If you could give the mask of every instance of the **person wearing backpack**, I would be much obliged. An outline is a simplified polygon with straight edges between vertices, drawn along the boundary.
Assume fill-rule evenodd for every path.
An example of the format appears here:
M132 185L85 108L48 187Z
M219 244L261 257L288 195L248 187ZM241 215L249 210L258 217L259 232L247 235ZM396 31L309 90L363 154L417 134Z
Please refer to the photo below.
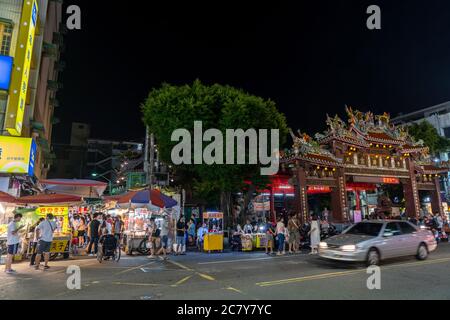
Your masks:
M35 262L35 269L39 270L40 263L41 259L41 254L45 255L44 256L44 270L49 269L48 263L50 254L51 246L53 239L53 234L56 228L55 222L53 221L54 217L52 214L47 214L46 219L39 224L36 228L36 238L39 239L37 250L37 254Z

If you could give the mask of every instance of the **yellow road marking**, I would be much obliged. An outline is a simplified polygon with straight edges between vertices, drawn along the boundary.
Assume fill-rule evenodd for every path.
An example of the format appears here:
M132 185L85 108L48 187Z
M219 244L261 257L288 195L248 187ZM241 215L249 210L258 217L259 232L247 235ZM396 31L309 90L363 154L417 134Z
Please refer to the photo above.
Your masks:
M211 281L216 281L214 280L216 279L211 276L206 274L198 273L197 274L203 278Z
M152 261L150 262L136 267L132 267L117 273L114 275L119 275L125 273L126 273L133 270L139 269L154 263L154 261Z
M339 272L327 273L314 275L295 278L277 280L273 281L255 283L261 287L279 285L306 281L313 280L317 280L349 275L366 272L366 269L358 269L360 270L355 270ZM381 270L391 269L401 267L409 267L436 264L450 261L450 258L443 258L439 259L417 262L396 264L391 266L381 267Z
M117 285L121 285L138 286L161 286L158 284L142 283L136 283L120 282L113 282L113 284Z
M225 289L237 292L243 294L243 292L235 288L231 287L228 287Z
M189 271L194 271L193 269L189 268L186 266L182 265L182 264L175 261L170 260L166 260L166 261L183 269Z
M188 276L180 280L173 285L171 286L174 287L175 287L185 282L191 278L192 276L193 275L189 276Z

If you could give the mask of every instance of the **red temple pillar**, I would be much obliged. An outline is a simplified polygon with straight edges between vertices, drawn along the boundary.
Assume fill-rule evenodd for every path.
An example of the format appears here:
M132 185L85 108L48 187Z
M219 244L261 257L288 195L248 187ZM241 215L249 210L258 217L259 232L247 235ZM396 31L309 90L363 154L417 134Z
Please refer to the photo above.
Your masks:
M307 193L307 189L306 174L304 168L297 164L297 171L296 173L297 183L295 187L296 207L297 213L300 217L302 223L308 220L308 210Z
M443 214L442 200L441 199L440 192L440 188L439 177L435 177L434 180L435 190L431 191L431 195L430 197L432 209L433 214L440 213L438 214Z
M417 218L420 216L420 204L418 191L416 177L413 166L409 158L407 158L406 161L407 168L409 172L410 179L405 179L403 186L405 201L406 212L408 217L412 217Z
M345 182L345 176L343 170L339 169L337 172L337 187L332 188L331 199L331 207L333 222L344 222L348 220L347 207L347 200Z

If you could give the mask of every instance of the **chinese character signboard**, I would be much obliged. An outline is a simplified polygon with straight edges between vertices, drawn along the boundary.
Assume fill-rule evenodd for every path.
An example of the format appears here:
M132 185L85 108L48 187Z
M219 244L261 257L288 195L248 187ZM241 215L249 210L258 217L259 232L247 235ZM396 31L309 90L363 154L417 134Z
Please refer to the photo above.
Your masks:
M61 207L56 206L54 207L41 207L36 209L36 214L42 217L44 217L48 214L52 214L55 218L56 225L56 229L55 232L58 233L68 233L69 231L69 222L68 215L69 209L68 207L60 206Z
M33 139L29 138L22 138L6 136L0 136L0 173L10 173L34 175L34 168L36 152L36 145Z
M38 8L36 0L24 0L23 5L16 53L14 59L14 69L12 70L10 90L6 113L5 128L12 136L20 136L22 131L22 127L25 108L27 96L28 84L30 73L30 68L32 57L35 32L37 20Z

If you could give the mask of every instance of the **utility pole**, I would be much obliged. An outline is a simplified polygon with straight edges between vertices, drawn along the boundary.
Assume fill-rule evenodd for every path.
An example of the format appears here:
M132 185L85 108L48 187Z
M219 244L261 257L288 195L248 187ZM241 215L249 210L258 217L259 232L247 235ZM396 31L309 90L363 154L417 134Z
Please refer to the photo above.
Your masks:
M145 146L144 157L144 170L146 177L146 184L149 185L150 185L149 163L149 143L150 139L149 128L147 125L146 130Z
M155 160L154 162L155 155L155 151L154 134L152 133L150 133L150 155L149 174L149 184L151 188L153 185L154 179L154 166Z

